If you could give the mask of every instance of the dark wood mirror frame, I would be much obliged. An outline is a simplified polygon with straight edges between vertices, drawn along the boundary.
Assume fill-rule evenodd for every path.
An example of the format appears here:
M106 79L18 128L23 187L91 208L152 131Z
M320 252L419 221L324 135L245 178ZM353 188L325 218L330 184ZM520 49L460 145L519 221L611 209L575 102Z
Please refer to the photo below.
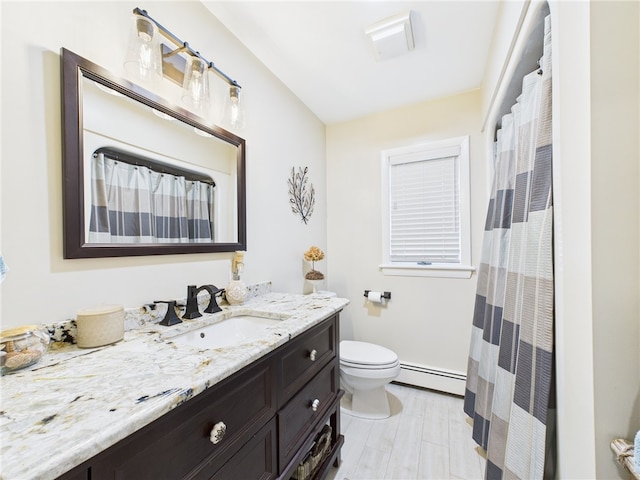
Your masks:
M239 250L246 250L246 178L245 169L246 151L245 140L221 128L202 124L200 119L191 113L124 79L116 77L106 70L68 50L63 48L61 52L62 66L63 185L64 258L87 258L221 252L229 252ZM83 152L82 78L90 79L143 104L175 118L180 121L203 131L236 147L237 151L236 193L237 197L237 242L224 243L110 244L86 243L85 238L84 170Z

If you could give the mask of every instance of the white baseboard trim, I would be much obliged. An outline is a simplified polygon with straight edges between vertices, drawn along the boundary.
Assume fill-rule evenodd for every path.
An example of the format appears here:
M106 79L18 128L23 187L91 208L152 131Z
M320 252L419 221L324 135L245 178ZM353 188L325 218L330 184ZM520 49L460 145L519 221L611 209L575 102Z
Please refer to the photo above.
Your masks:
M453 394L463 396L465 391L466 375L460 372L424 366L405 362L401 362L401 374L394 380L397 382L444 392Z

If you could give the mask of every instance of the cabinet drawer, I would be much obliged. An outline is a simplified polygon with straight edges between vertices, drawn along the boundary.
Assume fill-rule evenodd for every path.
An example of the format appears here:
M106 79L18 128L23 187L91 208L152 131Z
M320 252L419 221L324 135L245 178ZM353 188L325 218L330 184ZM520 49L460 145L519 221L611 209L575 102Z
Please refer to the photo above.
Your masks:
M289 346L285 346L282 352L278 357L280 363L278 370L278 392L279 396L278 405L282 406L295 394L318 372L332 359L336 357L337 331L337 315L314 327L301 335Z
M249 440L275 413L275 394L273 387L272 362L268 361L231 378L193 398L186 404L162 417L142 430L105 451L92 465L92 480L108 479L147 479L197 477L210 478L238 448ZM217 422L224 422L227 430L219 443L213 444L210 440L210 432Z
M239 479L246 480L266 480L275 478L277 475L277 459L276 452L277 448L276 439L276 424L275 419L273 419L257 434L213 476L210 480L222 480Z
M278 414L279 450L279 466L281 471L285 468L300 446L313 430L317 422L321 420L336 397L339 387L338 361L336 359L329 364L297 394L289 402ZM314 401L317 405L314 411Z

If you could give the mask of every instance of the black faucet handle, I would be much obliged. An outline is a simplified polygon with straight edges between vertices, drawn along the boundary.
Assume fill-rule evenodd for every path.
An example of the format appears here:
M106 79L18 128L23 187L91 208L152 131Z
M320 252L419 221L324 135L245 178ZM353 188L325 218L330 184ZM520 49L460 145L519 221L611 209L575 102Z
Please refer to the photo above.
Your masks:
M167 303L167 311L163 320L158 324L165 326L170 326L182 323L182 321L176 314L176 300L170 301L154 301L154 303Z

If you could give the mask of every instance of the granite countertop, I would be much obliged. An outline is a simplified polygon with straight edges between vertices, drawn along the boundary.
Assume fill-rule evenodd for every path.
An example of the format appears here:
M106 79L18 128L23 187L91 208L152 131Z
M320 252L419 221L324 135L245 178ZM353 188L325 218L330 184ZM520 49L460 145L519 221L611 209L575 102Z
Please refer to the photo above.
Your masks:
M27 369L0 378L0 479L7 480L53 479L121 440L208 388L280 346L349 304L345 299L316 295L303 295L268 293L250 299L240 306L223 306L223 311L169 327L141 320L136 327L125 332L124 340L113 345L83 350L70 343L53 342L48 352L39 363ZM258 340L238 346L212 349L202 349L173 343L171 337L239 314L251 314L282 320Z

